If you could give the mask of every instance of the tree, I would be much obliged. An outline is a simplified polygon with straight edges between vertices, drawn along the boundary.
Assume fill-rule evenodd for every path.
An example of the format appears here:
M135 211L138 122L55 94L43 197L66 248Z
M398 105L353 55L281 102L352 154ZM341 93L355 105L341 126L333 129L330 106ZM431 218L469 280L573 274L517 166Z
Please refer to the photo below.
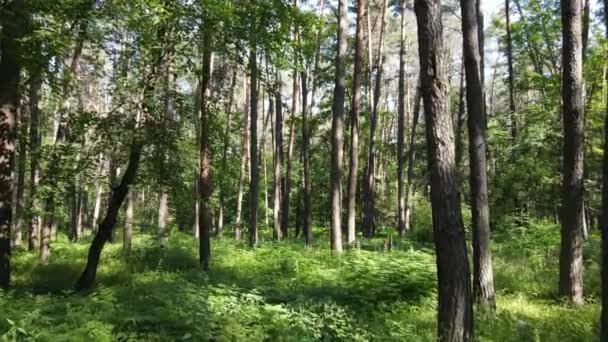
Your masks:
M250 108L250 162L251 176L249 190L250 199L249 206L249 244L253 247L257 246L258 240L258 225L257 227L259 192L259 174L257 136L258 104L258 78L257 55L257 45L252 41L249 54L249 69L251 81Z
M356 201L358 173L359 155L359 118L361 102L362 69L363 51L363 29L366 7L365 0L357 0L357 7L355 46L354 64L353 75L353 90L350 120L351 131L350 138L349 173L348 178L347 239L347 246L352 248L355 242L356 236Z
M307 71L305 70L301 72L302 96L302 152L304 181L303 197L304 203L303 222L303 231L305 238L305 243L307 246L311 246L313 237L312 232L312 204L311 195L312 187L311 183L310 156L310 151L309 147L310 143L310 129L308 125L309 115L309 110L307 102L308 92L308 82Z
M276 87L274 91L275 99L275 127L273 155L273 188L274 192L273 199L273 236L280 236L283 231L281 223L281 200L282 196L281 189L281 169L283 153L283 139L282 134L283 126L282 99L280 89L281 82L277 71Z
M601 286L602 297L601 308L600 340L604 342L608 341L608 253L608 101L605 105L604 130L604 146L602 176L602 188L601 211L600 225L602 253ZM604 14L605 36L608 40L608 0L604 0ZM608 83L608 68L604 69L604 78Z
M570 0L562 0L561 5L562 34L563 38L562 56L563 72L562 77L563 121L564 136L563 143L563 168L561 230L560 268L559 281L559 294L576 304L583 303L583 286L582 231L584 149L583 143L584 133L582 60L582 5L580 1Z
M466 95L468 118L470 169L470 177L473 236L473 280L474 284L473 293L475 300L485 306L494 307L494 293L492 263L491 259L488 192L487 186L486 137L485 128L486 124L483 89L481 74L483 72L479 50L479 32L475 2L471 0L461 0L462 28L464 50L464 59L466 82Z
M470 275L461 213L458 199L457 174L455 163L455 150L453 124L447 108L447 81L443 64L443 35L441 5L441 0L415 0L415 12L417 20L420 67L421 92L424 103L431 192L432 217L437 263L438 295L438 336L440 341L470 341L473 335L473 320L471 300Z
M245 101L243 115L243 128L241 148L241 161L239 181L238 186L237 203L235 225L234 232L236 241L241 239L241 227L243 195L243 191L245 179L246 168L248 160L250 144L249 135L249 108L250 94L251 88L250 88L247 75L244 77Z
M11 244L12 197L13 187L11 177L15 145L16 123L18 119L18 111L20 96L19 88L21 67L20 52L20 44L19 40L22 36L23 25L25 24L25 15L23 11L24 4L22 0L16 0L9 4L6 12L2 11L2 38L0 42L0 50L2 58L0 60L0 288L9 287L11 270L10 264ZM8 13L15 14L7 18Z
M345 95L345 74L347 41L346 37L348 29L347 16L347 0L339 0L338 5L337 48L335 64L335 82L333 103L332 110L333 111L331 133L332 137L331 148L331 168L330 175L331 187L330 191L331 197L331 226L330 237L331 249L337 252L342 252L341 201L343 166L343 119Z
M404 176L405 156L404 152L405 138L405 125L407 121L406 114L406 77L405 73L406 61L405 13L406 9L406 0L400 0L400 41L398 90L399 94L398 99L398 118L397 141L397 164L398 202L397 214L398 222L398 229L399 235L403 238L406 232L406 209Z
M510 5L509 7L510 0L505 0L505 7L506 29L506 50L508 70L508 78L509 100L509 106L511 125L511 135L514 141L518 134L515 99L514 71L513 62L513 48L511 32L510 13Z
M364 199L363 222L362 227L365 236L369 238L374 236L376 227L375 216L375 161L376 155L375 146L375 134L377 123L382 84L381 85L384 60L384 36L386 28L386 16L387 0L383 0L381 11L381 24L380 35L378 43L378 54L376 58L374 69L376 70L374 83L373 98L371 109L369 128L370 126L366 171L363 184L363 195Z

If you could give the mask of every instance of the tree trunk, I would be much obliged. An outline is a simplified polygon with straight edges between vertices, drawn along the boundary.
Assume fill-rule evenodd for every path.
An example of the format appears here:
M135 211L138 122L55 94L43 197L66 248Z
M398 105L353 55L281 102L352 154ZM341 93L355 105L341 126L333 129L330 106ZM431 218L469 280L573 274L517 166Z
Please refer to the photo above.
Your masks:
M209 270L211 255L211 244L212 220L211 197L213 190L212 186L211 163L211 144L209 136L211 119L208 104L209 88L211 76L212 42L212 28L206 25L204 30L203 45L203 52L201 86L201 96L200 109L201 113L200 152L200 185L199 190L200 208L199 225L200 229L199 240L199 264L202 271L205 272Z
M254 42L251 47L249 58L249 68L251 75L250 113L250 161L251 177L249 189L250 200L249 207L249 243L251 247L256 247L258 242L258 228L257 221L258 215L259 175L257 129L258 113L258 86L257 46Z
M282 215L282 221L281 225L284 231L284 236L287 237L289 225L289 212L290 198L291 184L292 164L295 141L295 118L297 111L297 105L299 90L297 73L294 69L293 75L292 94L292 108L290 117L289 140L287 151L286 166L286 173L283 182L283 201L281 213Z
M303 191L303 230L306 246L312 246L313 235L312 232L312 202L311 195L312 188L310 171L310 129L308 125L309 108L307 102L308 92L307 75L307 71L305 70L301 72L302 96L302 152L303 162L304 184Z
M375 145L375 133L377 125L380 98L381 94L381 87L384 59L383 53L384 49L384 37L386 26L386 16L387 0L382 1L381 18L382 22L378 44L378 53L375 64L376 73L375 76L373 98L373 105L370 118L370 133L368 145L368 153L365 178L363 185L363 202L364 206L363 211L363 223L362 227L364 234L367 238L373 237L376 229L375 206L375 160L376 156Z
M600 340L603 342L608 342L608 99L605 104L604 147L602 176L603 180L602 187L602 201L600 223L602 254L602 260L601 281L602 285L601 292L602 309L601 310L601 323ZM604 0L604 14L605 36L608 41L608 0ZM608 67L605 66L604 74L605 84L608 84ZM605 58L608 60L608 53Z
M469 143L471 200L473 235L473 293L475 301L485 307L495 308L493 277L490 243L489 210L488 198L487 175L485 117L485 111L482 79L481 75L483 71L481 61L479 35L479 24L477 20L475 0L461 0L462 27L464 50L464 58L466 82L466 98L467 102Z
M559 294L576 304L582 304L583 298L582 220L583 200L584 129L582 60L582 15L581 2L574 0L562 0L562 29L563 41L562 56L563 70L562 85L563 107L564 141L562 204L561 223L561 236Z
M29 191L28 202L28 207L33 211L29 223L28 251L39 249L39 235L40 237L39 224L40 218L36 209L40 206L36 199L37 195L37 187L39 180L39 151L40 145L39 126L41 113L39 107L40 91L43 80L39 70L36 70L30 81L29 86L30 125L29 132L30 156Z
M241 240L241 229L243 193L245 179L246 167L248 160L250 142L249 144L249 113L250 87L246 77L244 78L245 98L245 102L243 120L242 149L241 147L241 163L239 181L237 199L237 203L235 227L235 240Z
M405 190L405 203L406 207L405 218L405 232L411 231L411 215L412 211L411 194L413 191L413 178L415 155L415 150L414 148L416 132L420 115L419 115L421 107L421 89L420 80L418 80L416 84L416 90L414 100L414 107L408 147L407 174L407 186Z
M331 133L332 131L331 173L331 234L330 239L331 245L331 249L337 252L342 252L342 247L341 206L341 200L343 169L342 165L343 161L343 121L345 94L345 80L346 54L348 26L347 9L347 0L339 0L338 5L337 48L335 71L335 84L332 110L333 114Z
M223 141L223 147L221 163L221 170L223 175L226 175L227 169L227 154L230 143L230 133L232 122L232 108L234 100L234 94L236 86L237 76L237 68L234 68L232 74L229 99L226 109L227 115L226 127L224 132ZM217 229L216 234L219 239L223 236L224 216L225 196L227 191L225 181L225 177L220 177L219 209Z
M505 0L506 33L506 42L507 46L506 48L508 71L509 106L511 126L511 135L513 140L515 140L518 134L518 129L516 113L515 96L514 74L513 57L513 50L511 34L510 19L510 8L509 4L510 0Z
M447 79L443 68L442 53L443 49L441 0L415 0L415 11L417 19L420 66L421 91L424 102L431 191L432 218L437 259L438 301L438 337L440 341L471 341L473 334L473 319L471 299L470 274L456 179L454 134L452 121L447 108Z
M274 97L270 91L269 93L268 99L269 101L269 108L265 116L264 114L265 110L264 108L263 112L263 116L262 120L263 124L260 141L259 155L258 158L262 165L263 174L264 196L264 218L265 226L269 226L268 215L268 207L269 209L268 200L267 171L266 148L266 134L270 118L274 113ZM261 98L264 99L264 94Z
M132 239L134 220L134 204L136 196L134 189L129 189L127 196L127 206L125 216L125 223L123 237L123 248L126 252L130 252L132 244Z
M112 190L105 217L101 223L94 237L88 252L87 263L83 272L75 285L75 289L79 291L89 289L92 287L95 280L98 266L102 250L106 242L111 238L120 208L126 197L130 186L135 182L137 171L139 165L142 148L141 142L135 140L131 146L128 165L119 185Z
M398 220L398 225L397 229L401 238L405 237L406 229L406 207L404 183L404 171L405 157L404 153L405 133L405 126L407 121L406 98L406 78L405 74L406 62L405 22L406 0L400 0L400 40L398 89L399 93L398 104L398 117L397 140L397 172L398 194L398 210L397 214Z
M282 99L280 90L281 82L277 74L277 83L275 91L275 127L273 155L273 187L274 191L273 202L273 237L280 237L283 232L285 238L287 235L281 224L281 169L283 148L282 139L283 122L282 105Z
M359 120L361 101L362 68L363 52L363 28L366 9L366 5L365 0L357 0L356 34L355 39L355 48L353 78L353 90L350 121L351 130L350 139L349 172L348 179L348 190L347 194L348 198L347 219L347 245L350 249L354 246L356 238L356 209L359 154Z
M23 1L17 0L9 4L6 13L12 13L13 17L7 18L3 17L2 38L0 42L0 50L2 58L0 60L0 120L2 124L0 128L0 288L7 288L10 283L11 268L10 264L11 244L12 194L13 190L11 177L15 145L16 125L18 118L18 109L20 97L19 90L21 64L19 58L19 41L24 19L22 11Z

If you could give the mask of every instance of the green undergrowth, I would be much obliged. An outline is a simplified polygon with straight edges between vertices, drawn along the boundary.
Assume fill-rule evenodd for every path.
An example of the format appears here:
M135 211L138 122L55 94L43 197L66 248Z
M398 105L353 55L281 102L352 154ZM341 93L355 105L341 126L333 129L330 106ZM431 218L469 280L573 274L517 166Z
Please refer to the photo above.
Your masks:
M357 341L380 340L409 341L434 341L436 328L435 262L432 245L398 241L387 246L386 236L362 242L360 246L337 257L327 249L326 230L316 231L317 244L312 248L305 248L301 241L263 242L254 250L229 238L213 241L212 271L206 274L197 271L197 243L190 236L177 232L172 234L165 249L158 247L153 237L140 234L135 240L133 250L126 255L118 243L108 245L104 251L95 290L88 293L74 293L71 289L84 265L89 241L71 244L62 238L53 244L53 254L48 265L38 264L36 255L22 251L14 253L14 289L0 293L0 341L113 341L143 340L148 341L207 340L230 341ZM558 229L550 223L540 222L512 230L495 233L494 256L498 308L496 313L476 312L476 341L594 341L598 331L599 245L595 234L585 246L587 304L574 308L556 298Z

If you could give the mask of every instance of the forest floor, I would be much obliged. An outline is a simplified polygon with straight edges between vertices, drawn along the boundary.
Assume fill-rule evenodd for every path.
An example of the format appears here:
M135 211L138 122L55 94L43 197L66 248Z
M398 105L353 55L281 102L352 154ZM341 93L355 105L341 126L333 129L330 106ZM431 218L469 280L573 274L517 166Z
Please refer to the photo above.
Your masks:
M74 293L71 289L84 264L90 240L71 244L61 237L53 245L51 263L40 266L36 254L19 251L14 254L14 289L0 293L0 340L85 341L145 340L294 341L342 340L349 341L380 340L411 341L435 341L436 326L435 261L430 242L396 242L391 251L385 251L383 238L364 241L360 249L348 251L338 258L327 249L326 230L318 229L316 248L306 249L301 241L263 242L255 251L229 238L213 241L212 271L205 275L197 271L197 243L189 235L173 232L166 248L159 248L152 236L139 233L130 254L123 253L121 243L106 245L95 290L86 294ZM527 227L509 230L508 234L494 233L494 267L497 292L497 313L476 312L476 341L593 341L598 336L599 314L599 245L596 231L585 244L586 288L586 305L572 307L556 299L559 229L552 223L536 223ZM268 228L261 234L268 239Z

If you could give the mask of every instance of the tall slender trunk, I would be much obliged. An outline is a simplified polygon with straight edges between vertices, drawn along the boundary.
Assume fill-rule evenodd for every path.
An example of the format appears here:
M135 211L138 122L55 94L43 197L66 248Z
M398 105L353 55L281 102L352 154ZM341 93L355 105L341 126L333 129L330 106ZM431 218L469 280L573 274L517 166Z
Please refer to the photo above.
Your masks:
M602 252L601 289L602 296L601 297L602 306L601 313L601 321L600 340L603 342L608 342L608 98L605 103L604 144L603 165L602 199L600 223L601 239ZM608 0L604 0L604 14L605 36L608 41ZM608 85L608 66L604 64L604 73L605 85ZM605 59L608 60L608 51Z
M463 224L459 203L456 179L454 132L452 126L452 120L447 109L447 81L442 61L443 41L441 6L441 0L415 0L415 11L417 19L420 62L421 93L424 101L431 190L432 217L437 261L438 299L438 340L443 341L471 341L473 334L473 312L471 298L470 276Z
M204 29L203 38L203 54L202 65L200 115L201 124L200 141L200 183L199 192L200 206L199 225L200 229L199 240L199 261L200 269L204 272L209 270L211 257L211 243L212 221L211 197L213 190L212 186L211 163L211 144L209 136L211 119L208 107L208 98L210 95L209 89L211 76L212 46L212 29L213 22L207 22Z
M320 28L316 33L316 48L314 64L314 68L312 76L313 78L312 83L311 98L310 113L314 115L314 111L316 103L316 91L318 87L318 76L320 62L321 52L321 39L319 39L321 32ZM325 4L325 0L319 0L318 4L318 8L317 15L321 20L321 24L323 24L323 13Z
M230 143L230 133L232 122L232 108L234 100L234 94L236 86L237 76L237 68L235 67L232 74L230 90L229 101L226 108L227 116L226 126L223 138L223 146L221 164L221 174L226 174L227 170L227 154ZM225 181L225 177L220 177L219 209L216 235L219 239L223 236L224 216L225 196L227 191Z
M242 210L245 176L249 153L250 142L249 141L249 115L250 87L246 76L244 78L245 98L245 102L243 118L243 131L242 136L241 159L241 163L239 181L237 199L236 217L235 226L235 240L241 240L241 230Z
M132 238L134 222L134 203L137 196L135 193L134 189L129 189L127 196L127 206L125 216L125 223L123 237L123 249L128 252L131 250L132 242Z
M286 161L286 170L285 177L283 181L283 202L281 211L282 219L281 225L285 234L283 234L286 238L289 228L289 210L290 200L291 184L292 164L295 141L295 118L297 111L297 105L299 89L297 73L295 70L293 74L292 95L292 102L289 126L289 138Z
M269 224L268 217L268 197L267 174L266 144L266 134L268 126L270 119L274 112L274 97L272 93L273 92L269 92L268 101L269 99L269 107L268 112L264 116L264 110L262 120L263 124L260 141L259 155L258 159L262 165L263 175L264 197L264 220L266 226L270 225ZM264 96L261 97L264 99Z
M36 209L39 208L39 201L37 201L37 188L39 180L39 153L40 143L39 127L41 111L39 107L40 93L43 80L39 70L35 70L30 80L29 87L30 125L29 132L30 156L29 191L28 202L28 206L32 211L29 224L28 251L38 250L40 244L39 239L40 234L39 227L40 218Z
M259 87L258 80L257 49L257 45L253 42L249 56L249 68L251 75L250 115L250 162L251 176L249 188L250 201L249 204L249 245L256 248L258 241L258 214L259 176L258 153L257 125L258 117L258 91Z
M101 179L103 175L105 161L103 153L101 153L98 160L99 165L98 168L96 184L96 190L94 207L92 219L92 231L96 232L98 227L101 210L102 203L103 191Z
M363 28L366 9L366 4L365 0L357 0L357 11L356 24L355 47L353 79L353 90L350 121L351 130L350 139L349 172L348 179L348 190L347 194L348 198L347 217L347 246L352 248L356 239L356 203L359 156L359 120L361 100L362 69L363 49Z
M277 237L278 240L282 233L284 237L287 237L287 233L281 223L281 168L283 153L283 140L282 136L283 124L282 99L280 89L282 85L277 72L277 83L275 91L275 120L273 158L273 187L274 191L273 202L273 237Z
M10 283L11 269L10 265L11 243L11 234L12 184L11 177L15 145L16 125L18 118L18 109L20 97L19 89L21 65L19 58L19 52L20 48L19 41L25 16L21 12L24 5L23 1L17 0L9 3L6 13L13 13L10 19L2 16L3 24L2 33L3 37L0 42L0 49L2 57L0 61L0 120L2 124L0 128L0 288L7 288Z
M398 206L397 210L398 224L397 228L399 235L403 238L406 232L406 207L404 183L404 171L405 157L404 152L405 134L405 125L408 120L406 106L406 78L405 74L406 60L405 14L406 8L406 0L400 0L400 41L398 91L398 117L397 140L397 172L398 194Z
M468 116L468 124L470 167L470 178L473 239L473 293L475 301L488 308L494 308L495 304L490 239L490 217L488 200L486 146L486 125L482 75L483 71L480 53L479 31L480 31L475 0L461 0L462 29L463 35L465 72L466 80L466 93Z
M405 231L408 232L411 230L411 211L412 213L411 194L413 191L413 179L415 155L415 150L414 148L416 132L419 120L421 105L421 85L419 79L416 84L416 88L414 100L414 105L412 122L410 130L410 134L408 147L407 166L407 186L405 190L405 203L406 207L405 218Z
M505 0L506 33L506 42L507 46L506 51L507 56L508 74L509 103L509 107L511 124L511 137L515 140L518 134L518 128L516 112L515 95L514 75L513 56L513 49L511 33L510 14L510 5L509 7L510 0Z
M376 227L375 208L375 162L376 157L375 144L375 133L377 125L380 98L381 94L381 87L384 59L383 53L384 51L384 36L386 28L386 16L387 0L382 1L381 18L382 22L378 44L378 53L375 64L376 73L374 82L373 103L370 119L370 133L368 145L368 153L365 178L363 184L363 194L364 198L363 223L362 227L365 236L369 238L374 236Z
M342 252L341 202L343 167L343 121L345 94L345 78L346 56L348 24L347 11L347 0L339 0L338 5L337 49L335 69L335 84L332 110L333 114L331 133L332 131L331 173L331 234L330 239L331 245L331 249L337 252Z
M563 40L562 57L563 69L562 84L564 139L563 176L562 195L560 269L559 282L559 294L578 304L583 303L583 279L582 236L583 185L584 147L583 143L584 132L582 56L582 5L580 1L574 0L562 0L562 32Z
M18 156L16 168L16 181L14 205L15 209L14 214L15 214L14 223L14 230L12 233L12 242L13 246L20 246L22 241L22 234L24 223L24 218L23 207L25 188L25 181L26 161L28 140L27 142L28 132L29 110L21 110L18 126L19 134L18 139Z
M309 115L309 110L307 102L308 92L308 82L307 71L305 70L301 72L302 96L302 147L303 169L304 176L303 199L303 229L306 246L312 246L313 235L312 232L312 205L311 194L312 188L310 171L310 129L308 125Z

